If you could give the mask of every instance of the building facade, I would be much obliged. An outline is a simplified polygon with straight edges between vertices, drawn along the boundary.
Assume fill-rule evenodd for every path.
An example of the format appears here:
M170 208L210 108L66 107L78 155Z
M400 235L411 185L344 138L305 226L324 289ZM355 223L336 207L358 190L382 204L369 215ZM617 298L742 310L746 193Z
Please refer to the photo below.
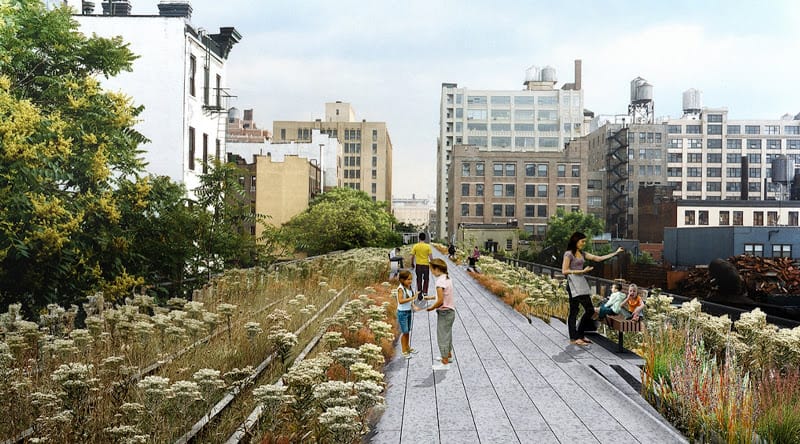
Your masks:
M341 182L342 186L364 191L375 200L391 203L392 181L392 142L385 122L369 122L365 120L358 121L355 117L355 112L350 104L338 101L326 104L325 120L319 119L312 121L273 121L273 139L275 143L290 142L312 142L312 132L316 130L340 141L342 148Z
M113 15L93 15L93 9L83 7L85 2L70 0L69 4L79 15L74 16L81 32L106 37L121 36L130 46L131 51L139 56L133 63L132 72L122 72L111 79L100 79L103 87L110 90L119 90L131 96L135 105L144 105L137 128L151 142L142 146L147 172L170 177L174 181L185 185L191 199L194 190L199 184L199 174L206 172L210 158L224 159L226 155L225 138L226 100L228 95L226 65L232 46L240 40L240 35L233 27L224 27L216 34L209 34L191 23L191 5L184 1L158 3L158 15L130 15L130 3L126 1L103 2L104 13Z
M607 227L614 236L640 238L639 209L653 202L638 202L639 186L670 186L675 199L714 201L727 200L775 200L788 199L792 184L798 182L796 165L800 165L800 116L785 115L776 120L729 120L727 108L703 108L700 91L690 89L684 93L684 109L682 118L639 120L627 115L627 122L607 122L584 138L588 148L591 180L590 189L602 187L603 192L589 198L589 212L602 208ZM773 163L780 166L778 171L773 171Z
M450 151L449 187L448 194L452 197L446 210L449 215L447 233L455 233L461 225L504 225L510 223L540 239L545 235L548 218L561 209L567 212L581 211L586 212L586 192L588 181L585 153L580 150L580 145L571 145L559 151L543 152L496 151L469 145L457 145Z
M433 205L430 199L418 198L414 195L410 198L392 198L392 211L396 219L400 222L415 226L422 230L427 231L430 223L430 215Z
M584 123L583 92L581 88L581 63L579 59L575 63L575 82L562 85L562 89L555 89L556 73L552 67L532 68L527 71L523 90L475 90L449 83L442 83L440 107L440 130L437 149L437 208L439 236L445 238L453 234L454 216L447 208L461 208L462 202L452 193L453 185L449 174L453 169L453 151L456 146L470 145L479 148L480 153L502 152L515 153L528 153L533 160L541 153L557 153L563 150L566 143L584 134Z
M226 126L226 143L262 143L271 139L271 133L267 130L258 128L253 118L253 109L245 109L243 115L237 108L233 107L228 110L228 118Z

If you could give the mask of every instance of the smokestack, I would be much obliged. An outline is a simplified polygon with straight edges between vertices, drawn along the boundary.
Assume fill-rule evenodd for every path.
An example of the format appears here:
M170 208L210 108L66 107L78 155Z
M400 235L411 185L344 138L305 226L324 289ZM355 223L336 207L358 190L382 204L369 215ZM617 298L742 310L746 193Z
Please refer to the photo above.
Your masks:
M576 59L574 63L574 71L575 69L574 78L575 90L581 90L582 86L582 79L581 81L582 73L582 59Z
M740 200L748 200L748 169L749 165L747 156L743 155L741 158L741 181Z

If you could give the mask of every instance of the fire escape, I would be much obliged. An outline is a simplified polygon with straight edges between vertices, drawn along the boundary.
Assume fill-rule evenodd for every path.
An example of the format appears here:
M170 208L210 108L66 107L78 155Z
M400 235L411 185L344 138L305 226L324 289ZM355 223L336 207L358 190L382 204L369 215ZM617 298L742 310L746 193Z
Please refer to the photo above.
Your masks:
M628 179L628 128L624 127L609 135L608 140L608 150L606 158L607 186L607 217L606 224L607 228L615 238L627 237L628 233L627 221L628 205L627 185Z

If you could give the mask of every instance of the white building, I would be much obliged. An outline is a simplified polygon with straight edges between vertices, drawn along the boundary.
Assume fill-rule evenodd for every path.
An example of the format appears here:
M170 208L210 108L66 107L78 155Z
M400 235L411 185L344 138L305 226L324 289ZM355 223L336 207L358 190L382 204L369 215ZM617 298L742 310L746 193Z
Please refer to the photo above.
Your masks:
M554 67L528 68L523 90L473 90L450 83L442 83L440 110L440 131L437 150L437 211L439 218L436 230L441 238L448 237L449 216L447 212L449 205L449 191L448 175L453 147L457 145L473 145L484 151L530 152L533 159L537 152L562 152L566 143L585 134L588 123L584 118L584 101L581 86L581 60L575 60L575 82L564 84L560 89L556 89L556 73Z
M77 0L67 0L75 11L81 32L106 37L121 36L133 53L139 56L133 63L132 72L123 72L110 79L101 79L104 88L123 92L132 97L134 104L145 106L136 129L151 141L142 147L149 174L169 176L173 181L186 185L190 198L199 183L198 174L205 171L209 158L225 159L225 139L227 83L226 64L232 46L242 38L233 27L224 27L216 34L209 34L190 23L192 9L188 1L160 1L157 15L130 15L130 1L101 2L104 11L115 15L98 15L84 7L88 2Z
M400 222L415 226L426 230L430 222L430 213L434 208L431 199L418 198L414 195L410 198L392 198L392 211L396 219Z
M245 160L252 161L254 155L269 155L273 162L283 162L285 156L296 156L300 158L307 159L313 164L317 165L321 163L323 167L323 176L322 180L325 190L342 186L342 175L340 169L342 153L341 145L337 139L326 134L321 134L319 130L313 128L310 143L297 142L273 143L268 140L262 143L240 142L228 144L228 153L239 155Z

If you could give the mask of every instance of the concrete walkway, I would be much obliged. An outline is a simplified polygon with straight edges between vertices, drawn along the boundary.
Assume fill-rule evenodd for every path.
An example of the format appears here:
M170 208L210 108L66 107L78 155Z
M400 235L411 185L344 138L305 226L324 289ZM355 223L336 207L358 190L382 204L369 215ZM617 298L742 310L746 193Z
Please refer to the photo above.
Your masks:
M439 356L436 340L436 314L422 311L415 313L411 343L420 352L407 361L398 348L396 356L387 366L386 409L368 439L372 443L656 443L687 442L682 436L652 409L620 375L638 380L641 359L630 353L617 354L596 344L583 348L569 344L566 325L554 319L550 325L538 319L528 320L475 282L465 271L448 260L450 275L454 280L457 314L453 329L454 357L449 370L433 372L431 366Z

